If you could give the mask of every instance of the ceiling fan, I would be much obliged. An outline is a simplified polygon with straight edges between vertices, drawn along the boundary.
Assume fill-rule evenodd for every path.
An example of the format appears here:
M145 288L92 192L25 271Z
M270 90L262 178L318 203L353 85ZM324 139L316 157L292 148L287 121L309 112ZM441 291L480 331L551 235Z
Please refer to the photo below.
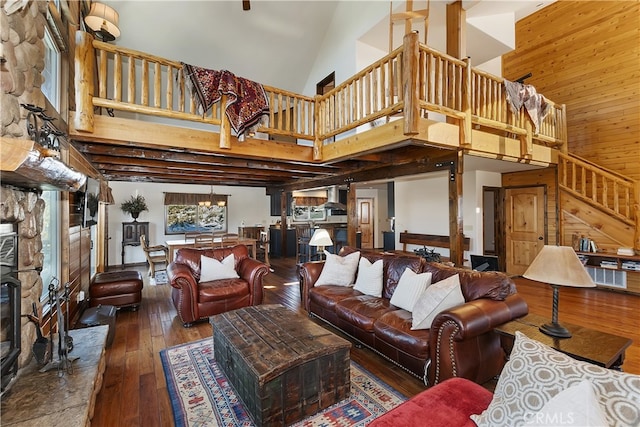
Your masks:
M242 7L244 11L246 11L250 10L250 0L242 0Z

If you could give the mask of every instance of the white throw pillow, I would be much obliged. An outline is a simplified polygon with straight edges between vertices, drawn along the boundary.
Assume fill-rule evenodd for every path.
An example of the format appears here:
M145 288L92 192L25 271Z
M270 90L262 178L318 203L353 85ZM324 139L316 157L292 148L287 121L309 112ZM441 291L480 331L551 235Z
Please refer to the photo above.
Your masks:
M421 295L430 284L432 275L430 272L418 274L409 268L406 268L402 275L396 288L391 298L390 303L395 306L411 312L420 295Z
M607 427L607 423L596 397L591 382L584 380L576 385L562 391L546 403L541 410L527 418L528 420L524 427L541 427L553 425L584 427Z
M235 269L235 258L233 253L225 257L221 262L215 259L201 255L201 270L200 283L216 280L238 278L240 278Z
M332 254L325 250L326 260L320 275L314 286L331 285L346 286L350 286L353 284L360 257L360 252L354 252L345 256L341 256Z
M430 329L432 322L439 313L445 310L466 303L462 293L458 273L438 282L432 284L421 294L413 308L412 315L412 330L425 329Z
M359 291L367 295L378 297L382 297L383 281L383 260L380 259L372 263L365 257L360 257L356 281L354 289Z
M537 341L531 339L516 330L514 344L509 360L500 375L493 398L488 408L481 415L471 415L471 419L480 427L512 427L523 426L529 417L542 409L548 401L562 391L585 380L590 381L600 406L604 411L608 426L620 427L639 424L640 416L640 376L619 372L589 363L576 360Z

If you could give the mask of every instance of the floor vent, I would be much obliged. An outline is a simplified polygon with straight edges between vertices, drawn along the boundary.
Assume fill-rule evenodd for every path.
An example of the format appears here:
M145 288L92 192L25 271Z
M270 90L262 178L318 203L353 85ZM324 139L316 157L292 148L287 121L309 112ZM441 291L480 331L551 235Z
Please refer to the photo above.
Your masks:
M595 284L608 286L623 289L627 289L627 278L626 276L627 272L618 270L602 268L592 267L587 266L586 268Z

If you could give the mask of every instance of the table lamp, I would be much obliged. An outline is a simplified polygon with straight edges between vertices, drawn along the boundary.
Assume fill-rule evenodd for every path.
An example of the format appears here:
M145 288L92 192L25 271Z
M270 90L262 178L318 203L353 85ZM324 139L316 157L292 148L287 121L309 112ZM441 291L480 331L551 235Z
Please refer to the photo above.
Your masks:
M314 246L318 248L317 251L320 255L320 259L322 259L322 254L324 250L324 247L333 245L331 238L327 230L322 228L317 228L314 232L309 242L309 246Z
M559 286L578 287L594 287L596 286L579 259L573 248L566 246L557 246L545 245L525 272L523 277L535 281L549 284L553 289L552 321L539 327L540 331L550 336L560 338L570 338L572 333L558 323L558 310Z

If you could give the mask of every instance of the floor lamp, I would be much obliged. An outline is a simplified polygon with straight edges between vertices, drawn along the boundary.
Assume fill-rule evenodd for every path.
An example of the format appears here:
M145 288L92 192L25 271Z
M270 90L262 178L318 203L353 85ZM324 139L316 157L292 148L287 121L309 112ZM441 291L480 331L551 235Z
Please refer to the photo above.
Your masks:
M539 282L549 284L553 290L552 321L539 327L540 331L550 336L558 338L570 338L572 333L558 323L558 310L559 286L576 287L594 287L596 286L584 267L573 248L566 246L555 246L545 245L525 272L523 277Z
M322 254L326 246L332 246L333 243L329 234L328 230L321 228L317 228L314 232L309 242L309 246L313 246L318 248L316 252L320 254L320 258L322 261Z

